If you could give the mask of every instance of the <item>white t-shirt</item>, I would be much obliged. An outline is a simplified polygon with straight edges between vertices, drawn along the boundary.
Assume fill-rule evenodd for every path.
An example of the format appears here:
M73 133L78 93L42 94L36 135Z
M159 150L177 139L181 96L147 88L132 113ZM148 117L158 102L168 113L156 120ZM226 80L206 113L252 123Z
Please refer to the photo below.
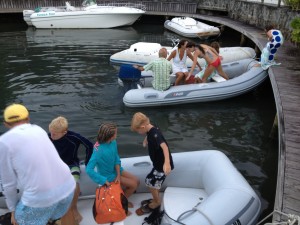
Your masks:
M5 133L0 138L0 176L1 178L7 205L10 211L14 211L19 200L16 190L20 188L21 194L21 200L24 205L32 207L48 207L56 203L70 195L75 188L75 182L69 168L60 158L54 146L50 140L46 132L40 127L36 125L26 123L14 127Z

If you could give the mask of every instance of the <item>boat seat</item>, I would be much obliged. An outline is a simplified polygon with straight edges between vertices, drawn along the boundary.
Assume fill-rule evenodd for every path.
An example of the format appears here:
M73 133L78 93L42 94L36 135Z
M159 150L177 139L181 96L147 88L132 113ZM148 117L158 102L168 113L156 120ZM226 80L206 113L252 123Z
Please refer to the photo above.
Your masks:
M217 75L214 75L211 79L215 81L216 82L222 82L227 80L225 79L221 76L219 74L215 74Z
M164 209L167 215L173 219L175 219L175 220L183 213L190 210L197 205L207 198L207 193L203 190L205 189L189 188L171 187L167 187L164 193L163 202Z

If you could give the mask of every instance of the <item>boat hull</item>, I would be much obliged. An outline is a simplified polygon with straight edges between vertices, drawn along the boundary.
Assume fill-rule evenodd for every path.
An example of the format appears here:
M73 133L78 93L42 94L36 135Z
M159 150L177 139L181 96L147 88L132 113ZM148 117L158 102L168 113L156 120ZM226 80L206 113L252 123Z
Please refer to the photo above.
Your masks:
M105 11L103 12L98 9L96 10L77 11L63 12L58 12L52 11L36 13L33 13L30 17L32 24L37 28L76 28L80 29L91 28L111 28L131 25L145 12L141 10L137 12L133 11L131 12Z
M260 67L254 66L259 62L252 59L244 59L238 61L226 64L223 64L223 70L227 73L230 78L228 81L220 82L214 82L204 83L173 86L165 91L158 91L150 87L138 89L133 89L126 92L123 98L124 106L131 107L147 107L182 104L201 102L216 101L231 98L243 94L252 90L262 83L267 77L267 72Z

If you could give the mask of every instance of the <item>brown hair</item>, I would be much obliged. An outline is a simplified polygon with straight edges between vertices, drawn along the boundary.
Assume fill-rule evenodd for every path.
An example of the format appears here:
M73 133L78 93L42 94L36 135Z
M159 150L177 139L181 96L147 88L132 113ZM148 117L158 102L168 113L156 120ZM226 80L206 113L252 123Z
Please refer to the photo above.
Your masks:
M109 141L115 134L117 127L117 125L115 123L111 122L105 122L100 125L98 133L97 138L98 143L105 143Z
M211 43L211 47L215 49L217 52L218 54L219 52L220 46L218 42L215 41Z
M265 30L267 33L270 29L271 30L275 28L274 25L273 25L269 24L271 25L267 25L265 26Z

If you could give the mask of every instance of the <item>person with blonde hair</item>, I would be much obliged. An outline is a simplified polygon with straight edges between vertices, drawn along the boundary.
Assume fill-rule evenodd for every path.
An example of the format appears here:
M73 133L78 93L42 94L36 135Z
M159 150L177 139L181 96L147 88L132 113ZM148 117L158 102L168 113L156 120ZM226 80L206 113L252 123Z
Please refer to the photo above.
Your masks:
M71 225L64 220L65 215L71 204L73 198L75 187L75 182L70 172L68 167L60 158L54 146L49 139L46 131L39 126L30 123L29 113L26 107L20 104L11 104L4 111L4 125L10 130L0 136L0 174L3 191L8 209L11 213L11 223L14 225L45 225L50 220L56 220L60 218L63 225ZM19 189L20 197L18 196L17 189Z
M152 61L147 64L148 65L143 66L133 65L133 67L141 71L146 71L151 70L153 73L153 79L152 84L153 88L160 91L164 91L170 88L171 83L170 82L170 76L172 68L172 64L166 59L168 54L167 49L162 47L159 51L159 58Z
M139 185L139 179L132 174L124 170L122 166L118 151L116 137L117 139L117 125L112 122L105 122L100 125L97 137L97 141L94 146L94 150L90 160L86 168L86 172L95 183L102 185L110 185L110 182L119 182L124 189L125 187L124 194L128 199L132 195ZM127 207L132 208L133 204L129 202ZM97 169L95 172L95 167Z
M153 199L148 201L143 201L144 203L140 208L136 210L137 215L142 215L146 213L149 213L161 205L161 201L159 195L159 191L163 183L166 178L174 168L173 160L169 148L168 144L161 132L158 128L154 126L150 123L150 119L144 114L140 112L136 112L133 116L131 123L131 130L140 134L146 136L143 142L143 147L148 147L148 152L153 165L153 167L149 174L146 176L145 181L146 186L148 186L152 195Z
M92 154L93 148L93 144L89 140L78 133L68 130L68 122L65 117L59 116L51 121L49 125L49 137L53 143L59 155L64 162L68 165L73 176L76 182L76 188L74 196L71 207L72 213L75 221L78 223L83 219L80 213L77 208L77 204L80 193L80 188L79 184L80 176L80 164L78 156L78 150L81 145L84 147L86 152L85 162L86 166Z

